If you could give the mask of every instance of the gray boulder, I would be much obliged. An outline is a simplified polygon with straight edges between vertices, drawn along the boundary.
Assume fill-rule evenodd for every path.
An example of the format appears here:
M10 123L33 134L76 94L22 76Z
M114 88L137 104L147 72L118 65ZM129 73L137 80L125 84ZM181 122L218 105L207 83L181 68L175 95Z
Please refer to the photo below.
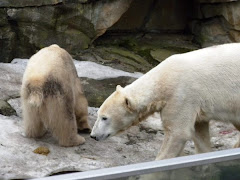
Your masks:
M84 91L91 107L99 107L103 102L115 89L117 85L122 85L123 87L129 84L142 75L142 73L131 73L120 70L114 69L110 67L101 65L93 62L79 61L74 61L76 68L78 72L78 76L81 78ZM0 99L5 101L16 98L20 96L20 90L22 78L25 69L27 64L28 59L15 59L10 63L0 63L0 83L1 81L0 88Z

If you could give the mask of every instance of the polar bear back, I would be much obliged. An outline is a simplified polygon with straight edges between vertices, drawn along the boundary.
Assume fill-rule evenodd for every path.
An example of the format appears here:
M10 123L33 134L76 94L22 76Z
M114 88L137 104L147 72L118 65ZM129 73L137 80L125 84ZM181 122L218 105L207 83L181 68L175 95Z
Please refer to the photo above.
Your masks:
M59 78L63 77L65 81L69 78L66 77L72 76L77 76L77 73L73 63L73 61L71 57L65 50L61 48L57 45L51 45L50 47L44 48L30 58L25 74L28 78L28 79L40 77L43 79L43 77L47 77L51 75L52 75ZM70 77L69 80L73 78L71 77Z
M225 92L231 94L237 89L240 89L240 43L236 43L232 44L229 44L211 47L183 54L175 55L169 58L166 62L166 71L171 68L171 72L168 72L168 74L175 83L173 79L177 79L178 81L176 85L180 88L186 89L190 88L192 89L204 90L208 89L209 91L214 92L221 91L221 94Z
M163 100L180 107L185 105L194 106L203 110L208 118L224 120L234 119L240 122L240 47L240 43L234 43L232 44L228 44L217 46L215 46L182 54L174 55L168 58L163 62L130 85L125 88L126 93L131 95L136 100L137 104L147 104L153 101L159 101Z

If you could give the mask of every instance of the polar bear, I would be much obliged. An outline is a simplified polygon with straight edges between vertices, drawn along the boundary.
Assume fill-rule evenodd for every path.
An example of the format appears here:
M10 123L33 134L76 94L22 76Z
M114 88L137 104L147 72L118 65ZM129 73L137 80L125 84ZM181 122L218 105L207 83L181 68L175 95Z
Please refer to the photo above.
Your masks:
M187 140L193 140L196 148L197 153L201 153L211 151L209 131L209 121L214 119L226 122L230 122L240 131L240 43L227 44L211 47L182 54L173 55L154 68L134 82L124 88L117 86L116 91L107 98L101 106L98 112L98 117L91 133L91 137L97 140L103 140L118 133L143 120L155 112L160 112L160 114L165 132L165 136L158 155L157 154L156 160L171 158L179 156Z
M46 130L50 130L54 136L58 139L59 145L64 146L74 146L79 145L85 142L85 139L78 134L78 128L81 130L91 130L87 120L88 114L88 104L82 89L80 80L77 75L77 72L72 59L68 52L56 45L52 45L42 49L30 58L26 69L23 78L21 90L21 98L23 113L25 136L35 138L40 137L44 134Z

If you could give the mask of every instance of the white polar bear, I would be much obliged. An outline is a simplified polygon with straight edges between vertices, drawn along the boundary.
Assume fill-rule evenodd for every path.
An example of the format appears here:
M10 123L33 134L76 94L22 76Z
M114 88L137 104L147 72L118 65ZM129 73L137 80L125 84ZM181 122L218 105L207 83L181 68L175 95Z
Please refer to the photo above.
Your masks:
M24 125L25 133L27 137L40 137L45 133L46 129L50 130L52 133L58 140L61 146L75 146L84 143L85 139L78 134L76 129L85 130L91 130L87 120L88 114L88 104L83 92L82 89L80 80L77 76L77 72L72 59L69 53L57 45L52 45L42 49L30 58L24 74L21 90L21 98L23 111Z
M137 80L124 88L117 86L116 90L111 96L107 98L98 111L98 117L91 133L91 137L97 140L102 140L114 135L143 120L154 112L160 112L163 125L165 132L164 140L159 153L156 158L157 160L175 157L180 154L187 140L193 140L198 153L211 151L209 131L209 121L214 119L226 122L230 122L240 131L240 43L224 44L182 54L174 55L170 57Z

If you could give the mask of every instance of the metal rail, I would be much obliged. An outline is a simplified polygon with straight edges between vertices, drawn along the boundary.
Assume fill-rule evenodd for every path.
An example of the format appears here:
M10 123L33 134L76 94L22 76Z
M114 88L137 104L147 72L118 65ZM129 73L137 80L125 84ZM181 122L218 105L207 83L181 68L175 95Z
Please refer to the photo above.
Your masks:
M138 175L164 171L177 169L189 167L214 163L233 160L240 159L240 148L235 148L237 149L232 149L213 152L193 155L186 156L169 159L135 164L101 169L82 172L73 173L48 177L40 178L37 180L76 180L74 179L83 180L103 180L119 178Z

